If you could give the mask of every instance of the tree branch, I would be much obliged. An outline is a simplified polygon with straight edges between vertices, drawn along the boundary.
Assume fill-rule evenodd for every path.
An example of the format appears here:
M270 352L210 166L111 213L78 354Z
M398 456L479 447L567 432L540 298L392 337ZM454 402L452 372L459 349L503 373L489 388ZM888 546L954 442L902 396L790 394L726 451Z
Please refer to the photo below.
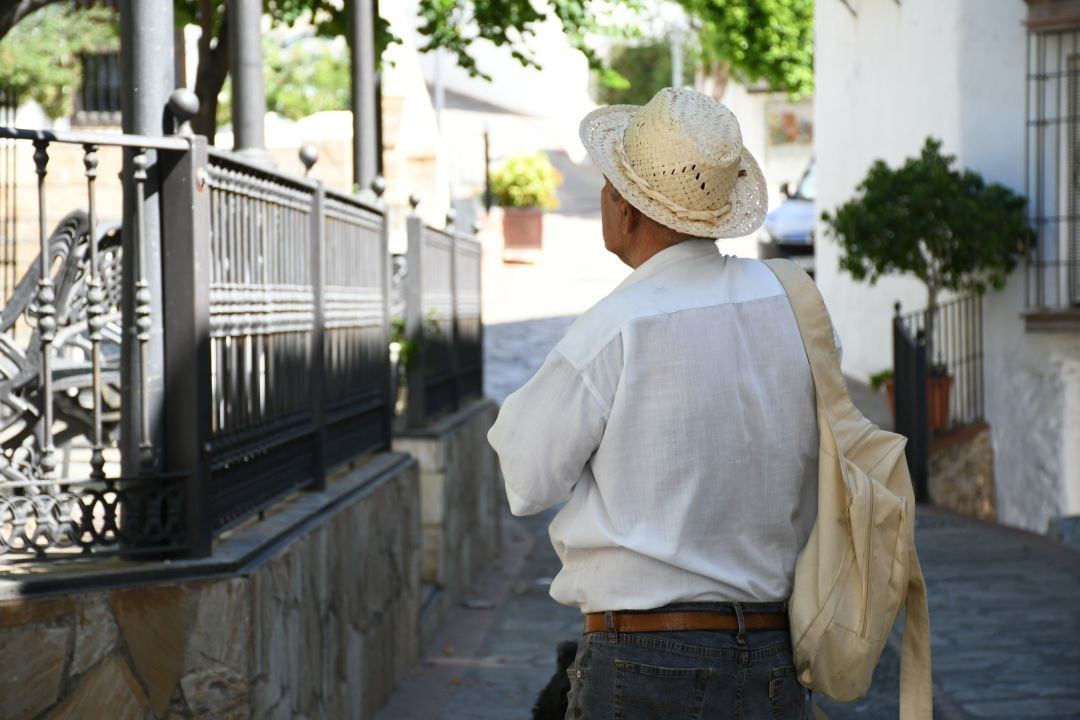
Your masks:
M48 5L62 0L0 0L0 40L20 21L30 14Z
M199 63L196 78L195 91L200 103L199 112L192 121L193 131L208 138L208 142L212 145L216 134L217 99L227 76L229 67L228 48L229 4L225 5L216 45L212 45L213 33L213 18L212 3L205 0L201 3L200 22L203 31L198 44Z

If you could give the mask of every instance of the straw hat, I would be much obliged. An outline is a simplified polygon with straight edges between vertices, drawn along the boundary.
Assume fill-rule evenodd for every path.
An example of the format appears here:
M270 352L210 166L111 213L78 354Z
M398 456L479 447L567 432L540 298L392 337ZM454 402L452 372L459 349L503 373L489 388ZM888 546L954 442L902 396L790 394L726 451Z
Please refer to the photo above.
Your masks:
M737 118L724 104L690 89L663 88L645 106L617 105L600 108L586 115L578 128L581 141L596 165L628 202L653 220L688 236L725 238L749 235L762 225L768 209L766 180L757 162L743 146Z

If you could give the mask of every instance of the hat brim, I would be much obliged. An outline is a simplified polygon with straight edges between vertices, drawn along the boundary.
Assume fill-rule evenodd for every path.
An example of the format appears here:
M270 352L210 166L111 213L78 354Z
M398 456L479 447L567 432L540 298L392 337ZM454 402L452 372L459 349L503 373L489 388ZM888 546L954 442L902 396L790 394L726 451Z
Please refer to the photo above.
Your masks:
M631 119L642 109L640 105L610 105L590 112L580 123L579 136L583 145L597 167L628 202L647 216L665 226L690 236L714 238L732 238L750 235L760 228L768 212L768 193L765 178L756 160L746 148L742 149L739 168L744 174L738 177L729 199L732 206L731 211L716 221L706 221L679 219L670 209L646 195L626 173L618 158L616 150Z

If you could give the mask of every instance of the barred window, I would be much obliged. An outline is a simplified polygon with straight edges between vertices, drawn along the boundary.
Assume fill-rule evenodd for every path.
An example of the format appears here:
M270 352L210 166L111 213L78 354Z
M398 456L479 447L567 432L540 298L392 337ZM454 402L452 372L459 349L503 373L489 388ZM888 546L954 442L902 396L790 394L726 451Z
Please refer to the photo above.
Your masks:
M1080 30L1032 32L1028 39L1026 171L1030 219L1037 233L1037 241L1030 254L1027 271L1026 299L1029 309L1062 310L1080 306Z
M118 124L121 110L120 79L120 59L118 51L83 55L82 60L82 87L79 92L75 119L78 124Z

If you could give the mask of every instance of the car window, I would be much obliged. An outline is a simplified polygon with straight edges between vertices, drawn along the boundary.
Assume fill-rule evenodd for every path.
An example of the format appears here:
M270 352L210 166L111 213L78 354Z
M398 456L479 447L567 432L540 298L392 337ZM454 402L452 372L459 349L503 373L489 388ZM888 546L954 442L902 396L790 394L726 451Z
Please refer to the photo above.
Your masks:
M816 200L816 178L815 163L811 162L799 183L796 194L799 198L812 201Z

